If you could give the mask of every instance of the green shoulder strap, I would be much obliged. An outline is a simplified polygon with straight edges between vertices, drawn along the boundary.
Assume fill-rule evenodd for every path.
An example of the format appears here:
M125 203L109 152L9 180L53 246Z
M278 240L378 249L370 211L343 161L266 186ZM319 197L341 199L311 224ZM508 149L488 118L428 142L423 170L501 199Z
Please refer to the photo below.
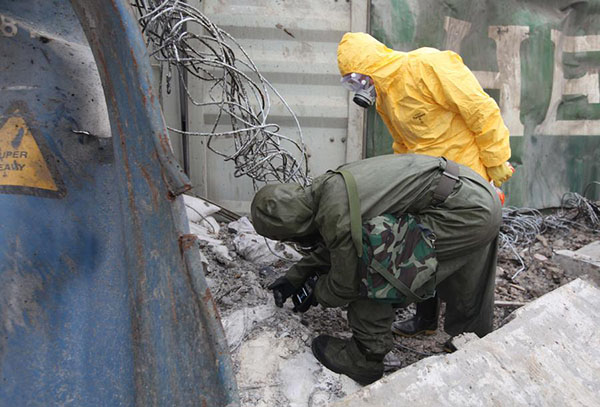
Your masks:
M348 171L342 170L333 172L341 174L345 182L348 194L351 226L351 236L357 252L357 257L362 257L362 221L360 211L360 203L357 186L354 176Z
M378 262L374 259L372 259L370 265L376 271L381 275L393 286L404 295L407 297L410 302L420 302L425 300L425 298L420 297L413 293L410 289Z

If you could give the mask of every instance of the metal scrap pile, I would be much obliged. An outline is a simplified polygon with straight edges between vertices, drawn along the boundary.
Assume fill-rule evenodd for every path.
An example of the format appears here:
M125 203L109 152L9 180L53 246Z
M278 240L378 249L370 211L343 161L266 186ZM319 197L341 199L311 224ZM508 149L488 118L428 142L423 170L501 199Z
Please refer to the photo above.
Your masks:
M600 202L593 201L577 193L569 192L564 195L561 201L561 206L557 211L545 216L539 210L528 208L519 208L509 207L503 209L503 221L500 234L500 253L512 258L520 264L519 268L512 276L513 281L527 267L521 254L523 250L528 248L535 242L536 238L549 230L560 230L579 229L591 231L600 231ZM595 182L589 185L600 183Z

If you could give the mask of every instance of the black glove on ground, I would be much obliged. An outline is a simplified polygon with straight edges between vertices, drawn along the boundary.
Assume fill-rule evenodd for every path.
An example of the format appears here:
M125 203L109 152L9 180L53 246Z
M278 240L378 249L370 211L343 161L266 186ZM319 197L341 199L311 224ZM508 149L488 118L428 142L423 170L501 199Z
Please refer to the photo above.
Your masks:
M285 276L281 276L268 286L268 289L272 290L276 306L281 308L287 299L295 293L296 289Z

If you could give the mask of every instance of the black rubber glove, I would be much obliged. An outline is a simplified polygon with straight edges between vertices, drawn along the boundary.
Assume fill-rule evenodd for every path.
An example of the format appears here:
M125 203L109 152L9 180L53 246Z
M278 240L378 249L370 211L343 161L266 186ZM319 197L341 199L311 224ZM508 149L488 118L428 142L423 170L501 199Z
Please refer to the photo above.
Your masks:
M302 313L307 311L311 306L316 306L317 302L314 295L314 288L318 279L319 278L315 275L306 280L302 287L295 292L292 297L292 301L294 305L293 311Z
M268 289L272 290L276 306L281 308L287 299L288 298L293 295L296 289L285 276L281 276L268 286Z

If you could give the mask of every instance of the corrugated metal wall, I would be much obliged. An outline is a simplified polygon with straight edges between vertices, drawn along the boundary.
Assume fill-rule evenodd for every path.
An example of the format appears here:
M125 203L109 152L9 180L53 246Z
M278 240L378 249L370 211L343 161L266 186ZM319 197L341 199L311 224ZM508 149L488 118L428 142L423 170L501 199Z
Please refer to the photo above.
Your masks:
M512 162L518 171L505 186L509 205L540 207L557 206L566 191L582 192L591 181L600 179L600 1L550 0L502 0L371 0L371 32L391 48L406 51L425 46L458 51L487 92L497 100L511 134ZM391 152L391 137L374 110L370 108L366 147L368 156ZM600 188L595 187L595 193L587 196L600 198Z
M363 111L349 102L349 93L340 86L336 57L337 44L345 31L366 31L368 18L366 1L320 0L289 1L277 0L206 0L199 3L195 0L188 3L196 6L216 24L233 36L248 53L266 79L272 83L298 116L308 151L310 175L318 175L345 162L360 159L363 149ZM233 165L206 149L206 140L198 137L190 137L190 171L195 193L213 200L233 210L246 212L254 192L251 180L246 177L235 178ZM280 102L272 97L273 103L269 121L280 125L282 134L295 137L296 133L291 117ZM203 110L190 106L190 131L207 131L214 118L215 112L208 109ZM180 127L177 88L174 84L172 95L165 95L163 104L167 123L174 127ZM233 144L229 137L213 141L215 148L225 150ZM190 82L191 94L203 95L202 83ZM174 151L181 157L180 135L172 135Z

